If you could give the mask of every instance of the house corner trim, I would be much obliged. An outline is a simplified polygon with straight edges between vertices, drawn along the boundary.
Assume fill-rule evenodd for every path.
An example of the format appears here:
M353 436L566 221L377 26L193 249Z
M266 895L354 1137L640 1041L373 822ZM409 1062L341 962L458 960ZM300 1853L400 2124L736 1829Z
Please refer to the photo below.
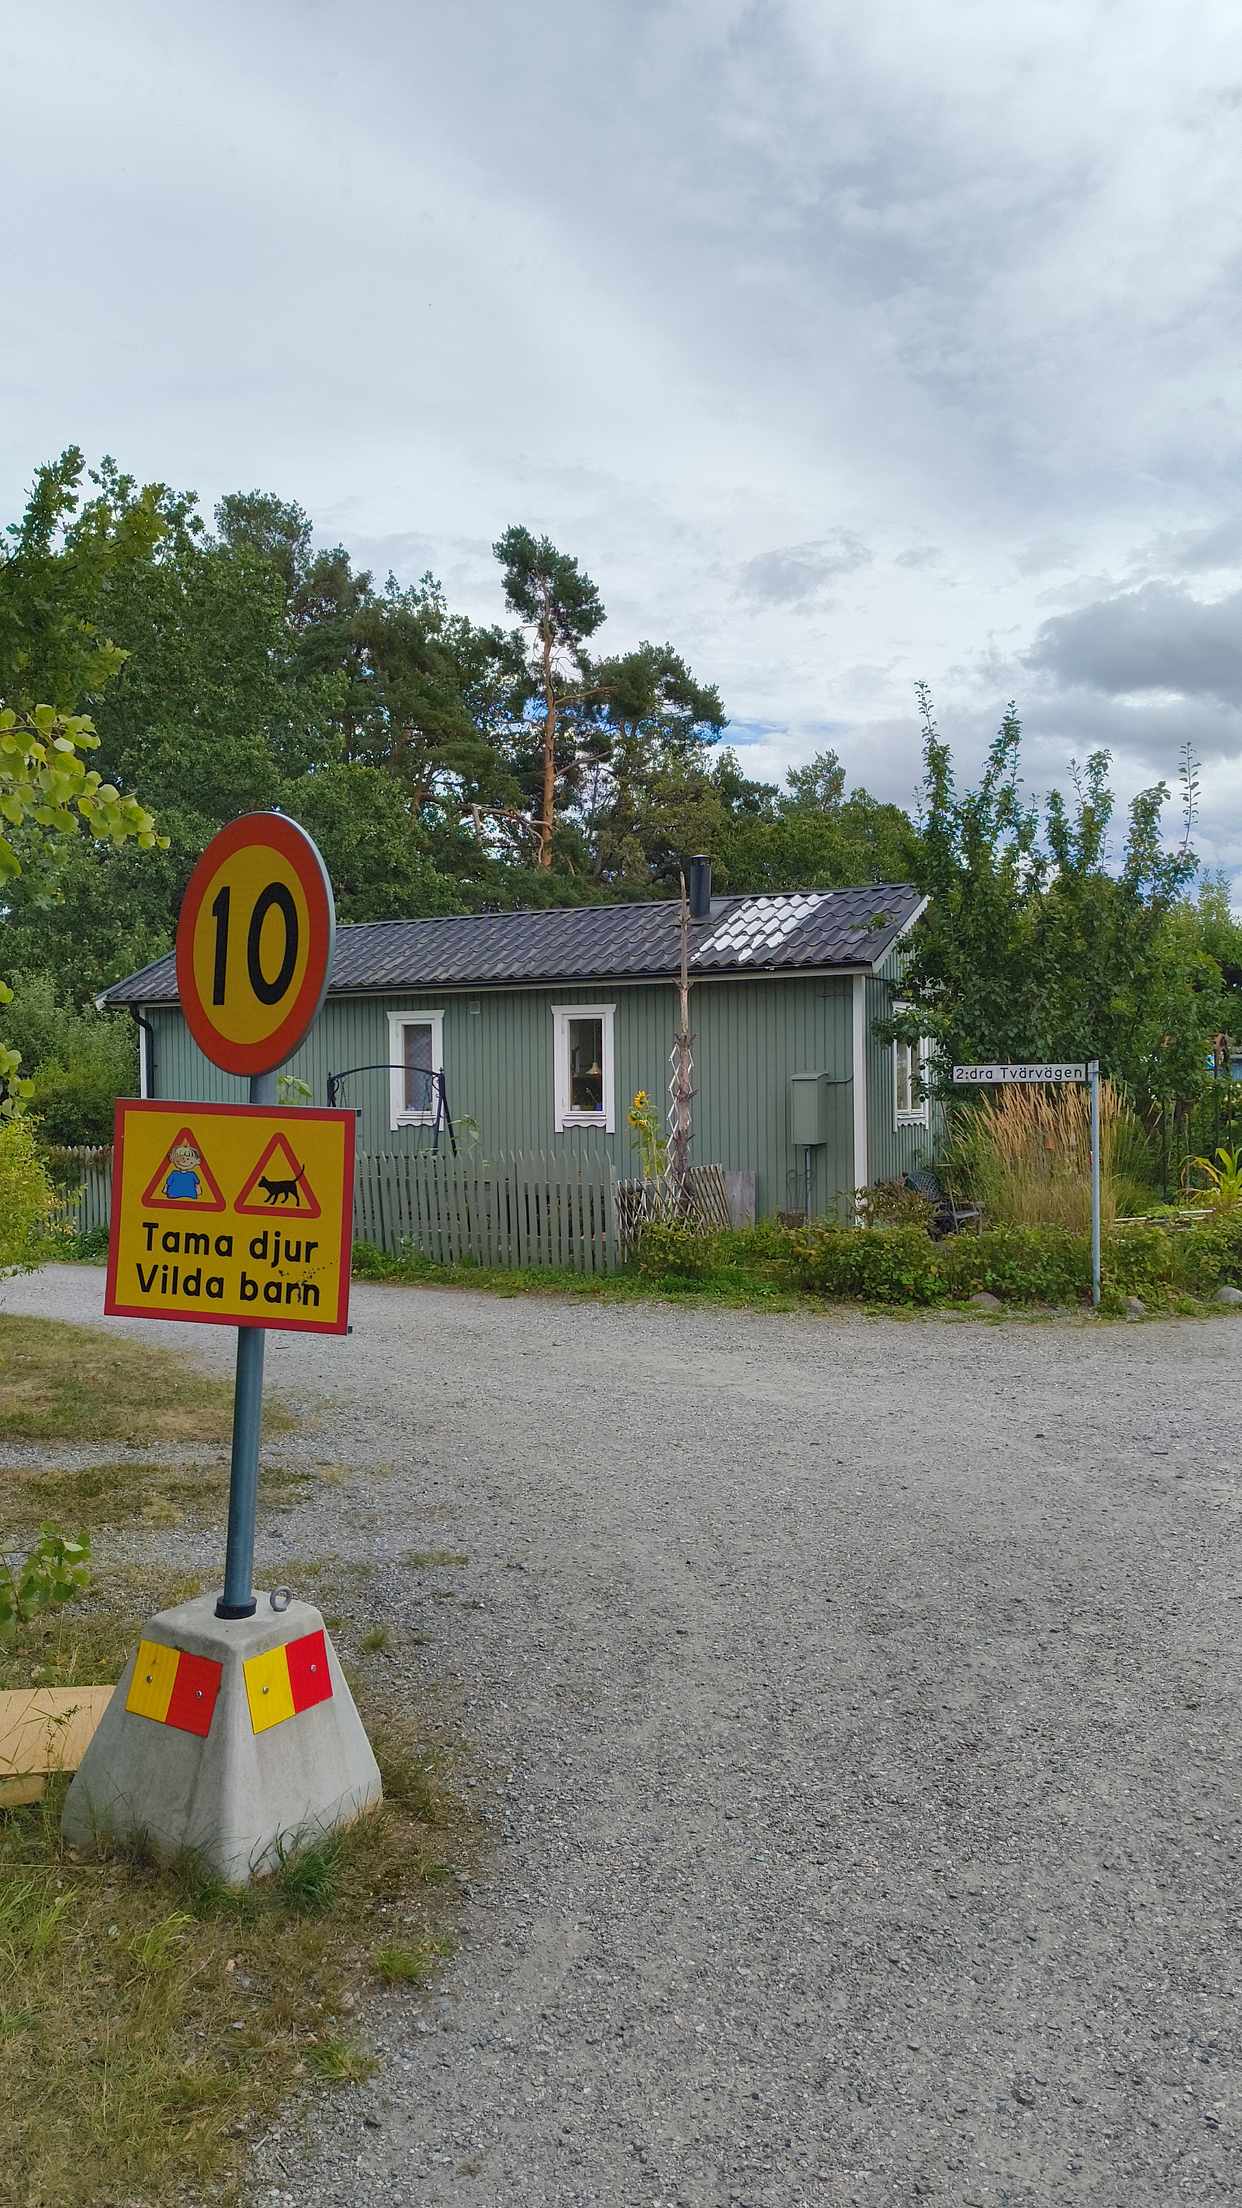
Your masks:
M853 1175L855 1189L869 1185L868 1142L868 1078L866 982L865 974L855 974L853 979L852 1026L853 1085L852 1090L853 1114Z

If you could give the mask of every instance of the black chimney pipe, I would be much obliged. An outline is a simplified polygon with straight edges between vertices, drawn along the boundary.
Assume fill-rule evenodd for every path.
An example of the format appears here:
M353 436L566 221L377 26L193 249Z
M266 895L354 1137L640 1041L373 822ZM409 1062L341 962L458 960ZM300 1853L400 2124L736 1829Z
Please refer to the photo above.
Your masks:
M712 886L710 857L700 854L692 857L689 862L688 875L688 902L690 919L695 922L704 921L710 917Z

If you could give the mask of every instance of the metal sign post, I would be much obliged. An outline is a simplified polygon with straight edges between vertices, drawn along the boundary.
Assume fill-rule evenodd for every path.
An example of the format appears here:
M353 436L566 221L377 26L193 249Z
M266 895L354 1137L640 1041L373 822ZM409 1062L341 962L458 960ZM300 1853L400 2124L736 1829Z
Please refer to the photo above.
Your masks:
M252 1616L257 1606L252 1586L266 1335L266 1329L255 1325L238 1327L224 1585L216 1607L217 1618L234 1619ZM249 1085L249 1101L257 1106L276 1102L275 1073L252 1074Z
M318 1610L276 1588L263 1607L252 1586L266 1329L346 1334L356 1126L353 1112L313 1109L276 1111L276 1072L316 1019L326 988L336 926L331 885L317 849L303 829L280 814L251 814L216 835L195 867L180 911L176 953L179 999L190 1033L210 1061L249 1080L248 1104L124 1100L118 1103L105 1312L238 1327L224 1590L218 1600L198 1596L150 1619L66 1797L62 1829L76 1845L142 1833L164 1858L192 1849L225 1878L243 1884L273 1867L297 1836L346 1824L381 1799L379 1770Z
M1099 1309L1101 1297L1101 1167L1100 1144L1100 1072L1098 1060L1092 1060L1087 1069L1090 1092L1091 1196L1092 1207L1091 1224L1092 1306Z
M952 1066L953 1085L973 1087L988 1087L1006 1085L1088 1085L1090 1100L1091 1242L1092 1304L1098 1310L1101 1298L1101 1196L1099 1060L1087 1062L1062 1062L998 1063Z

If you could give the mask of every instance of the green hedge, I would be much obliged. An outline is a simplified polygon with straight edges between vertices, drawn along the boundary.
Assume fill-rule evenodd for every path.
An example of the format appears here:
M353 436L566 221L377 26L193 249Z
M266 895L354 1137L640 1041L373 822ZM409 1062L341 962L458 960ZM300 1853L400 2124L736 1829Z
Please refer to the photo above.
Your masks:
M983 1291L1009 1302L1071 1306L1090 1298L1090 1241L1062 1228L999 1227L935 1242L920 1228L909 1226L863 1229L828 1222L789 1231L766 1223L754 1229L704 1235L684 1226L653 1225L643 1230L635 1262L639 1274L655 1284L767 1282L834 1299L912 1306L964 1301ZM1103 1239L1102 1268L1106 1306L1116 1309L1131 1295L1158 1309L1189 1297L1210 1297L1221 1284L1242 1285L1242 1215L1183 1230L1145 1224L1114 1230Z

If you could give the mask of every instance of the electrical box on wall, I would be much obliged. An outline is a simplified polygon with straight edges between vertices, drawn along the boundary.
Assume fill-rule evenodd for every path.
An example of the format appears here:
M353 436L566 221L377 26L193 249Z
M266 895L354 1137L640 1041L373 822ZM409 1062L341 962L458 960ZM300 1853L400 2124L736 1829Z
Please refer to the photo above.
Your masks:
M794 1145L800 1147L825 1145L829 1139L829 1111L830 1077L826 1072L805 1072L790 1075L790 1139Z

